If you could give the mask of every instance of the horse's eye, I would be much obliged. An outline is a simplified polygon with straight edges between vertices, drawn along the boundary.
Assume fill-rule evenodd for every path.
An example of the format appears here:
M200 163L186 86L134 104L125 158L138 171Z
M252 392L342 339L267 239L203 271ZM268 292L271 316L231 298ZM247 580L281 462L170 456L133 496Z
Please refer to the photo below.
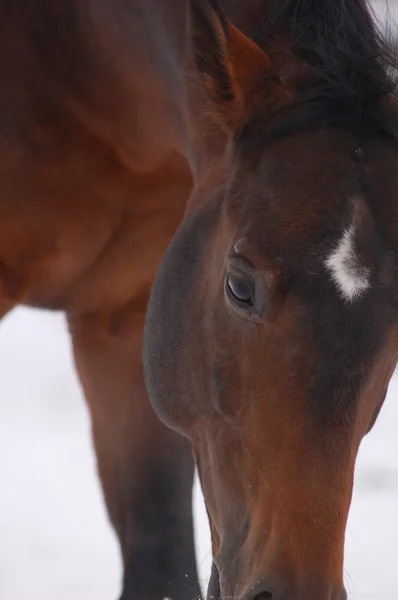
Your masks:
M228 291L231 298L236 301L239 305L245 307L250 308L254 306L254 297L255 293L254 284L251 280L243 275L232 274L228 274L226 282Z

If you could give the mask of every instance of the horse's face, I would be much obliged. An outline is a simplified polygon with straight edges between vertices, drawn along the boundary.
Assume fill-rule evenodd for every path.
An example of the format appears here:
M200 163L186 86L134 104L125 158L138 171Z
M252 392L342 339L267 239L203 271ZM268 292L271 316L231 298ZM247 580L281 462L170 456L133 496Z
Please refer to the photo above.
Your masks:
M345 597L343 582L344 533L351 498L355 460L361 439L372 426L381 407L398 356L398 274L395 206L398 186L396 171L398 154L387 141L375 136L360 148L352 135L337 127L319 128L248 145L237 140L216 173L209 168L197 187L183 223L163 261L152 293L146 338L147 380L152 401L160 417L192 440L211 526L214 560L210 597L240 597L246 600L340 600ZM264 123L251 124L254 131L262 130Z
M372 424L384 398L397 357L397 264L392 251L394 243L394 162L398 158L384 142L369 144L358 159L352 137L333 131L320 130L282 139L265 147L261 144L236 154L228 178L211 198L203 197L206 186L201 186L192 202L194 206L175 239L163 263L153 295L149 326L155 338L151 350L151 387L155 407L165 420L192 440L210 519L215 557L223 596L254 597L262 590L299 589L301 595L288 598L329 598L342 587L344 533L351 496L354 465L359 443Z

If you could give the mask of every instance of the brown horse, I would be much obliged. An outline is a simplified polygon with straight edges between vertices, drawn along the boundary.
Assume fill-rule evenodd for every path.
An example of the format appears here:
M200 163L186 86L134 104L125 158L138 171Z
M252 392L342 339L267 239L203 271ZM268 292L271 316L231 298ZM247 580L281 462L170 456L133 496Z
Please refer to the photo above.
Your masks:
M337 598L342 585L343 540L357 446L374 419L394 367L398 346L395 336L397 293L395 192L397 188L394 108L386 56L361 0L225 0L222 7L208 0L4 0L0 1L0 182L0 247L1 315L20 303L66 311L78 370L91 413L98 464L110 517L120 540L124 566L123 600L189 600L199 594L194 552L191 507L193 464L188 441L158 421L149 403L144 384L141 352L146 306L157 268L185 213L184 220L164 260L153 295L146 347L148 377L154 405L164 420L191 440L198 463L212 529L214 561L211 595L284 600Z
M208 598L256 600L345 600L343 577L344 537L353 484L354 466L359 444L378 416L398 354L398 112L387 49L378 37L365 3L360 0L293 0L238 2L191 1L194 34L187 94L195 152L193 156L194 189L182 223L163 260L151 295L145 341L145 364L149 394L159 417L192 441L210 522L214 560Z

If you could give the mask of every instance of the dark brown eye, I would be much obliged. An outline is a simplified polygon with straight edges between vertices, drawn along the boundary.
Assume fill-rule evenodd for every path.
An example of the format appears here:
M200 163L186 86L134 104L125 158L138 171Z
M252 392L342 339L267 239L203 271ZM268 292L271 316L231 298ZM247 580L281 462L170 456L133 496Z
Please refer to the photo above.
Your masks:
M255 302L255 290L254 283L248 278L242 275L232 274L228 274L226 282L228 291L231 298L241 305L245 305L249 308L253 307Z
M256 270L253 264L243 257L235 255L229 258L227 263L224 284L224 289L225 299L229 307L247 318L251 320L258 320L263 316L266 304L266 287L264 281L263 273Z

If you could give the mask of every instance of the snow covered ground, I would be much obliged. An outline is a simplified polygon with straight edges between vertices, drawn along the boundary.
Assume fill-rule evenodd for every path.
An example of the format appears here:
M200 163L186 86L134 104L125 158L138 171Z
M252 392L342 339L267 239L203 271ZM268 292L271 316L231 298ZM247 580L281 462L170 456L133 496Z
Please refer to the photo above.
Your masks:
M88 416L73 369L69 342L64 321L61 315L20 308L6 318L0 326L1 395L0 412L0 600L115 600L119 588L120 568L117 545L106 518L96 473L90 437ZM347 533L346 574L351 600L396 600L398 585L397 553L398 523L398 376L394 377L387 400L376 427L363 444L358 463L355 493ZM198 557L202 579L206 580L210 564L210 547L208 529L201 494L196 486L195 504Z

